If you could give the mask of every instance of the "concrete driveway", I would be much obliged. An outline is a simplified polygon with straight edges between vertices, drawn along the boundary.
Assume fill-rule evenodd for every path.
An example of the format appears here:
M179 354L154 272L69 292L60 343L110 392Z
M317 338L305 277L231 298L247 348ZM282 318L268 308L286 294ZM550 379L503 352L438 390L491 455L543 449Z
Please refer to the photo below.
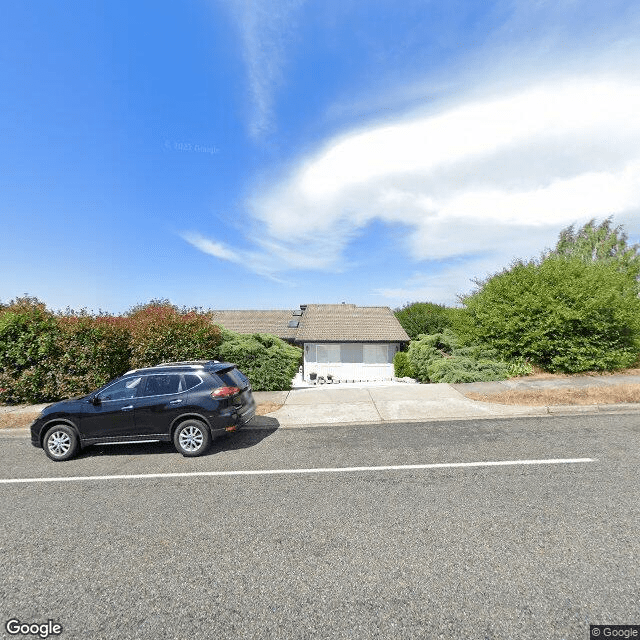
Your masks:
M382 423L396 421L419 421L449 419L490 418L513 416L535 416L556 413L591 413L603 411L640 411L640 404L547 406L522 406L495 404L470 400L457 389L484 392L496 392L501 383L492 382L464 385L436 384L404 384L398 383L325 386L281 392L255 393L258 402L284 403L281 408L263 417L258 415L252 422L252 427L274 423L267 418L276 418L282 427L287 427L349 423ZM531 389L536 386L542 388L567 387L566 379L522 382L522 387ZM573 379L575 387L604 384L601 378L583 377ZM615 383L640 383L640 376L615 376ZM519 387L518 382L508 381L509 388Z

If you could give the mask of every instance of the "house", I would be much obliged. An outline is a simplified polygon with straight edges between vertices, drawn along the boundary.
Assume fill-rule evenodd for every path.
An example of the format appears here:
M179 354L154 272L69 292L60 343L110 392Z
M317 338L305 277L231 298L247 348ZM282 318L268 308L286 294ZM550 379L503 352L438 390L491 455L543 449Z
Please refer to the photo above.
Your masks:
M299 310L250 310L214 311L214 322L238 333L270 333L303 349L303 379L309 380L316 376L326 378L331 375L335 380L381 380L390 379L394 376L393 357L410 339L389 307L361 307L344 304L315 304L301 305Z

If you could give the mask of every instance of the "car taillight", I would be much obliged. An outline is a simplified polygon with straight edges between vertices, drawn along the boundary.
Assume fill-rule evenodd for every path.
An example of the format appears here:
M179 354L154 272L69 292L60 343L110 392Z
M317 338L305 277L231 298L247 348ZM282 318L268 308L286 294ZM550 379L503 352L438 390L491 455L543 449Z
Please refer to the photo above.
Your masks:
M226 386L215 389L210 395L215 399L225 398L230 397L239 393L240 393L240 388L233 386Z

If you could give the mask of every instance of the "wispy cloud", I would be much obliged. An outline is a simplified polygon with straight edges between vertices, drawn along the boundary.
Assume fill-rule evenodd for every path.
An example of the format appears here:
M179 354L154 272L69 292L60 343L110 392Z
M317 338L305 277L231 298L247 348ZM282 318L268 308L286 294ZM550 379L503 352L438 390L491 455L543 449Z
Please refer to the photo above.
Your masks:
M265 275L298 268L338 270L345 259L351 239L375 219L407 228L404 250L417 264L482 254L482 261L466 265L466 278L455 264L440 277L439 285L419 277L411 287L378 289L376 293L396 299L431 293L430 299L443 299L443 278L448 284L448 302L458 290L467 288L469 278L505 266L515 257L529 257L552 245L560 228L569 224L612 214L633 215L640 207L640 77L590 75L535 84L518 91L464 103L444 110L353 132L333 140L270 191L255 197L248 205L260 231L259 251L241 261ZM229 247L192 241L193 245L220 258L231 260Z
M282 270L277 264L281 262L275 251L267 252L246 251L231 247L223 243L208 238L199 233L191 232L180 233L180 237L197 249L216 258L239 265L248 270L282 284L288 283L274 274Z
M231 8L233 17L239 29L242 42L252 106L249 127L251 135L258 139L273 128L273 114L274 92L283 81L283 69L286 65L286 52L289 39L293 29L295 14L305 0L227 0L223 3Z

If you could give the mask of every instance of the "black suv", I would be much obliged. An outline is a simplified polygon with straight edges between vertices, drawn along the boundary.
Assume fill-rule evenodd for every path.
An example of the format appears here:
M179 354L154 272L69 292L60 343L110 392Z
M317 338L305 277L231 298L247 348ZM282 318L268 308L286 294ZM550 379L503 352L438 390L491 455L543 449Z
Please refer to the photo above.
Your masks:
M68 460L84 446L100 444L164 441L173 443L177 450L185 456L198 456L206 450L213 437L237 430L246 424L255 414L256 407L249 381L232 363L213 361L190 361L184 362L163 363L155 367L132 370L89 395L59 402L46 407L31 425L31 441L34 446L42 448L52 461Z

